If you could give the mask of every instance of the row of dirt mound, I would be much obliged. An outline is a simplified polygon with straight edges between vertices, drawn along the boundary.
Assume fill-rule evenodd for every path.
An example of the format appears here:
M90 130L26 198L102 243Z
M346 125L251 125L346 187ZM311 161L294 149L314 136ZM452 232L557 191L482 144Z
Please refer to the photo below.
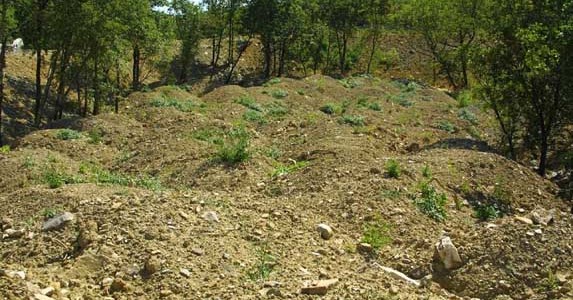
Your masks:
M567 299L572 297L573 218L566 203L556 198L557 188L530 170L496 154L486 141L492 141L491 119L477 107L459 107L457 102L440 91L407 81L395 82L359 77L339 81L319 75L300 80L274 79L259 87L226 86L199 97L171 85L148 92L132 94L122 105L121 113L65 121L23 137L12 151L0 154L0 205L5 208L1 217L0 294L7 299L159 299L313 299L300 290L313 280L338 279L338 283L326 289L324 299ZM463 265L447 271L435 256L435 243L443 236L449 236L458 249ZM382 266L396 270L413 280L424 282L421 288L384 272ZM53 230L42 226L70 213L74 216ZM321 237L316 225L325 224L333 229L332 236Z

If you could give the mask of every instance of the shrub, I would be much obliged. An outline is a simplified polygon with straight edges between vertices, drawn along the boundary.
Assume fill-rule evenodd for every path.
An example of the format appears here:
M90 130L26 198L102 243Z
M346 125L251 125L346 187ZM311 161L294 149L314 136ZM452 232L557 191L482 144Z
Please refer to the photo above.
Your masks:
M340 119L340 123L345 124L347 124L353 126L365 126L365 119L363 116L345 115Z
M436 189L428 182L423 182L420 187L420 195L415 199L415 203L419 210L431 218L439 222L444 221L447 217L445 206L447 199L446 195L437 193Z
M53 167L49 167L42 175L43 182L47 184L51 189L55 189L60 187L66 184L81 183L81 179L75 178L57 170Z
M474 125L476 125L478 122L476 115L466 108L461 108L458 113L458 117L463 120L467 121Z
M375 102L370 102L369 103L368 98L360 98L358 101L357 106L361 108L368 109L375 111L381 111L382 109L382 108L379 103Z
M57 138L63 140L72 140L79 139L82 137L81 133L75 130L69 129L60 129L56 135Z
M271 96L276 99L281 99L285 98L289 95L287 91L280 89L272 91Z
M263 85L263 86L267 87L273 85L275 85L281 83L281 79L279 78L273 78L269 80Z
M320 110L322 112L329 115L336 115L343 114L346 110L345 108L339 105L334 104L330 103L327 103L327 104L321 107Z
M261 250L257 253L258 258L256 263L247 274L250 279L254 281L261 280L267 280L270 276L273 271L276 264L276 258L269 252L265 250Z
M248 150L250 137L248 133L243 126L233 129L228 132L223 142L220 146L216 154L216 158L220 161L224 163L234 165L245 161L250 158L250 154Z
M10 152L11 150L10 146L9 145L5 145L1 147L0 148L0 153L6 154Z
M400 177L401 173L401 169L398 162L396 160L392 159L386 163L386 173L388 177L397 179Z
M463 91L457 94L455 98L457 100L459 109L460 108L465 108L473 104L474 103L473 96L471 91L465 90L467 91Z
M159 108L167 108L171 107L176 109L182 112L189 112L193 110L195 106L195 105L192 100L187 100L183 101L172 98L165 98L165 96L161 96L160 98L157 98L153 100L152 99L151 106Z
M247 95L244 95L242 96L234 101L234 102L244 106L252 110L259 111L257 112L262 112L263 110L261 106L251 97Z
M352 89L360 86L361 84L356 78L350 77L348 78L346 78L338 81L346 88L351 89Z
M449 133L454 133L456 132L456 128L453 124L448 121L441 121L435 126L439 129L445 131Z
M268 117L269 116L275 118L279 118L279 119L287 115L289 112L288 108L284 107L281 103L275 102L273 102L266 107Z
M267 123L267 121L262 113L258 111L249 109L249 110L244 113L243 115L243 119L246 121L256 123L260 125L268 124Z
M49 219L54 217L58 215L61 212L56 208L47 208L43 210L42 210L41 214L45 219Z
M501 213L497 210L495 206L491 205L483 205L476 208L475 212L475 216L482 221L486 221L495 219L499 217Z
M375 220L364 225L363 230L363 234L361 242L370 244L375 250L378 250L384 246L390 243L392 239L391 238L388 233L390 226L385 223L380 221L379 218L375 218Z
M98 128L94 128L88 132L88 138L89 143L93 144L97 144L101 143L103 136L103 132L102 130Z
M399 105L406 108L410 107L414 105L414 104L415 103L407 98L411 95L407 94L402 94L404 93L397 95L393 95L389 96L389 99L390 101Z

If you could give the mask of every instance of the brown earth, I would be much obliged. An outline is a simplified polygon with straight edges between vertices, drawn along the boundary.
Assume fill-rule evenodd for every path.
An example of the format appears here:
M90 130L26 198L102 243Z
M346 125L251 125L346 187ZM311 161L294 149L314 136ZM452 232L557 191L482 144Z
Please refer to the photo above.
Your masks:
M225 86L199 98L175 87L163 87L147 93L133 93L124 104L121 115L107 114L85 119L67 120L23 137L12 151L0 154L0 202L5 236L9 227L25 231L21 237L0 240L0 295L7 299L24 299L36 293L36 288L52 287L54 299L263 299L261 292L266 281L280 282L279 291L285 299L314 299L299 292L305 281L332 277L340 280L323 299L449 299L453 298L508 299L572 299L573 233L572 216L566 203L556 198L557 187L524 167L498 155L486 144L491 138L488 116L475 107L467 108L476 116L475 125L461 118L457 102L438 90L369 78L352 78L342 82L321 75L299 80L284 79L258 87ZM440 223L422 213L415 204L426 165L431 172L437 192L446 194L447 219ZM229 141L224 132L246 125L251 159L232 167L214 159L219 148L217 140ZM464 263L460 269L446 272L434 258L434 245L443 234L452 237ZM547 226L523 224L514 218L540 208L555 209L555 221ZM391 267L417 279L433 274L433 284L426 288L416 288L383 273L377 265ZM379 227L379 240L386 241L376 253L362 254L356 251L369 225ZM346 100L346 116L364 116L364 127L341 123L342 114L328 115L319 110L327 103L342 105ZM77 220L56 231L41 232L43 220L65 211L73 213ZM504 215L487 223L476 218L474 207L480 203L495 204ZM248 109L235 101L246 94L255 102L250 105L263 111L254 122L243 120ZM322 240L315 227L324 222L334 229L333 239ZM402 171L398 179L387 177L387 166L390 159L398 161ZM79 139L62 140L64 127L81 131ZM26 279L6 277L10 271L25 271ZM209 212L215 212L219 221L208 221Z

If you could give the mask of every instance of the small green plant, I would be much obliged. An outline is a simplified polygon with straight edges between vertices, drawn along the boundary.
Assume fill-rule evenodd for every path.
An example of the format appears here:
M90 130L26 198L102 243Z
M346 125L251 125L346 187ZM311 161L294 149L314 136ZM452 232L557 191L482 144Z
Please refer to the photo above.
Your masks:
M5 154L9 153L11 150L11 149L9 145L5 145L1 147L0 148L0 153Z
M103 131L99 128L94 128L88 132L88 142L92 144L100 144L103 138Z
M79 139L82 137L81 133L75 130L69 129L62 129L58 131L56 135L57 138L63 140L72 140Z
M265 150L264 153L267 157L271 158L276 160L282 156L282 153L279 148L273 147L270 148Z
M166 98L164 95L160 97L155 99L151 101L151 106L159 108L174 108L182 112L190 112L194 109L196 105L194 104L192 100L180 100L173 98Z
M227 134L223 142L220 146L216 154L216 158L220 161L224 163L234 165L245 161L250 158L250 153L248 150L250 139L249 134L243 126L242 126L231 129Z
M468 90L466 90L457 94L457 96L455 97L458 103L458 107L461 108L465 108L473 104L474 102L472 92Z
M297 94L301 96L304 96L305 95L305 91L301 89L299 90L297 90Z
M392 239L389 235L390 226L387 224L381 221L379 216L372 221L364 225L363 230L363 234L361 242L370 244L375 250L378 250L384 246L390 243Z
M475 211L475 215L479 220L483 221L487 221L495 219L499 217L501 213L497 210L495 206L491 205L483 205L478 207L477 207Z
M26 156L22 165L24 167L27 169L29 169L33 168L36 164L35 160L30 156Z
M414 104L415 103L408 98L412 96L409 94L402 94L404 93L397 95L392 95L388 98L390 101L399 105L406 108L410 107L414 105Z
M148 85L144 85L141 89L142 92L147 93L152 91L151 87Z
M60 187L66 184L80 183L82 181L78 178L75 178L57 170L53 167L49 167L42 175L43 182L47 184L51 189L55 189Z
M264 84L262 85L265 87L269 87L267 86L275 85L281 83L281 79L279 78L273 78L269 80Z
M441 121L435 126L439 129L445 131L449 133L454 133L456 132L456 128L453 124L448 121Z
M276 166L274 171L272 172L271 177L278 177L286 175L297 171L305 168L309 165L307 161L300 161L298 162L294 162L293 164L289 165L284 165L280 164Z
M424 181L420 186L420 195L415 199L415 203L419 210L431 218L439 222L444 221L447 217L447 213L445 207L447 200L446 195L438 193L434 187L428 181Z
M367 109L375 111L382 111L382 108L380 104L376 102L369 102L367 97L363 97L358 100L357 106L364 109Z
M476 125L478 122L478 120L475 114L466 108L461 108L458 113L458 117L463 120L470 122L471 124Z
M47 208L42 210L41 214L45 219L49 219L54 217L58 215L60 212L60 210L56 208Z
M284 107L281 102L276 101L266 106L267 114L267 116L278 119L281 119L289 113L289 112L288 108Z
M285 98L289 95L287 91L280 89L278 89L271 92L271 96L276 99L281 99Z
M402 194L403 193L399 190L395 189L392 190L388 189L382 189L380 193L380 197L389 199L394 200L395 200L399 199Z
M320 108L320 111L326 114L330 115L334 115L341 114L345 112L345 109L338 105L330 103L328 103Z
M547 273L547 277L543 279L540 283L540 289L542 290L549 291L553 291L559 288L559 281L557 277L553 271L549 270Z
M262 112L263 112L263 108L251 97L247 95L244 95L234 101L237 103L245 107L255 111Z
M365 123L365 118L362 116L349 115L345 115L338 121L342 124L347 124L353 126L365 126L366 122Z
M217 128L203 128L197 130L192 133L192 137L197 140L198 140L214 144L219 145L223 144L223 140L222 136L224 135L223 131Z
M276 265L276 259L269 251L265 250L259 250L257 254L257 261L253 267L248 271L247 275L251 280L255 281L259 281L259 280L263 281L268 279L273 271Z
M244 113L242 118L246 121L256 123L260 125L263 125L268 123L268 122L265 117L261 112L254 110L250 109Z
M348 89L352 89L360 86L361 84L357 79L352 77L350 77L340 80L339 81L344 87Z
M497 178L495 183L493 192L492 196L496 203L500 205L507 206L511 205L512 199L512 192L507 188L506 187L505 181L503 179Z
M432 172L429 166L427 165L425 165L422 170L422 175L427 179L431 179L432 177Z
M393 178L397 179L400 177L401 173L401 169L399 164L396 160L392 159L390 159L386 164L386 173L389 178Z

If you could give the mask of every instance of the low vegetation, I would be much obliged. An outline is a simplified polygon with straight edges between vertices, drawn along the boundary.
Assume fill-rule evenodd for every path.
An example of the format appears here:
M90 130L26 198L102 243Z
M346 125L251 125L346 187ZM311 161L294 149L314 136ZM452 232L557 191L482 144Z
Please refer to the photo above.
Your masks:
M429 217L439 222L444 222L447 218L446 206L447 199L446 194L438 193L435 188L431 185L430 181L423 181L420 185L419 189L419 193L416 195L414 200L416 205L420 211Z
M230 130L226 133L224 138L222 142L218 147L218 151L216 152L215 157L219 161L229 165L235 165L243 162L249 159L251 155L249 151L250 137L246 129L242 126L238 126Z
M390 159L386 164L385 169L386 167L386 175L390 178L398 179L400 177L401 173L401 168L398 162L399 161L393 160L395 159Z
M369 244L377 251L392 241L389 232L391 227L387 224L382 221L380 217L375 217L374 220L369 222L363 226L363 232L361 242Z
M61 140L74 140L82 138L82 134L79 132L75 130L69 129L61 129L56 133L56 137Z

